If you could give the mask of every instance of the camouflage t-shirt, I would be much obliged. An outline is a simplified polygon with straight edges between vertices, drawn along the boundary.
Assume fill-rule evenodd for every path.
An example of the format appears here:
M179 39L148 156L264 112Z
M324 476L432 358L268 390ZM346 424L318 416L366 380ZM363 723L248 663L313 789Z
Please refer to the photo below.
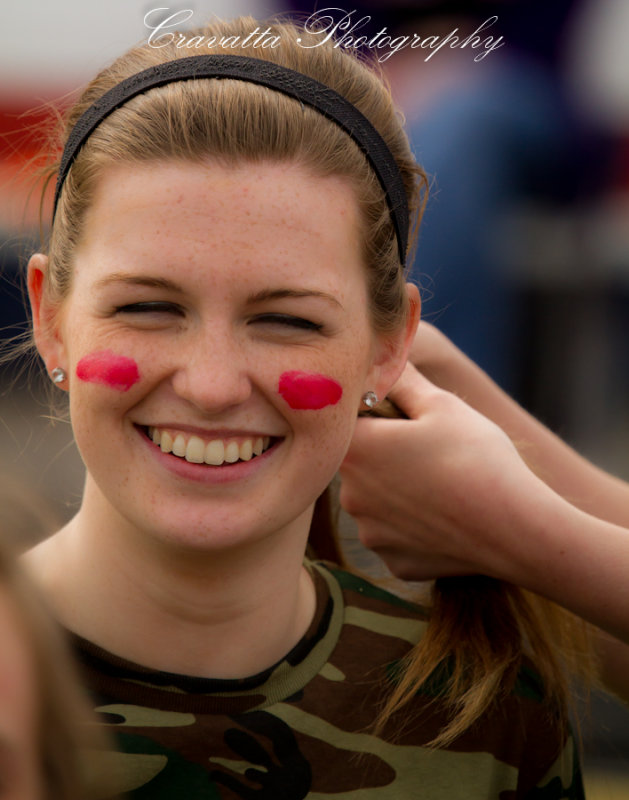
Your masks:
M251 800L371 800L514 800L583 799L581 777L571 740L564 741L540 697L536 677L526 669L512 694L494 711L444 750L424 747L446 722L436 697L418 693L412 706L391 719L379 737L371 733L377 706L391 686L396 663L421 636L426 624L418 608L351 574L321 565L312 565L317 594L317 611L307 634L277 666L244 680L204 679L153 671L118 658L79 638L73 638L97 712L117 737L119 752L102 754L115 786L131 800L204 800L244 798Z

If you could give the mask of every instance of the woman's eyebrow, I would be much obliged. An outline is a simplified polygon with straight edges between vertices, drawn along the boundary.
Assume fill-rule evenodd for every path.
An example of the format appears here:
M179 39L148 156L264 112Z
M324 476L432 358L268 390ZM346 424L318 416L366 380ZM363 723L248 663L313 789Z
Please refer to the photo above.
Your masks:
M167 278L118 272L109 275L96 281L95 286L99 288L118 283L127 285L163 289L184 294L184 289L176 283ZM320 298L336 306L342 308L340 301L333 295L319 290L309 289L293 289L283 288L281 289L264 289L247 297L247 303L251 305L265 301L289 298Z
M176 283L166 278L157 277L124 273L113 273L97 281L95 285L98 288L107 286L113 283L120 283L128 285L140 286L152 288L165 289L183 294L184 290Z
M317 290L305 289L301 290L287 289L263 290L249 296L246 301L250 304L255 304L263 301L287 298L308 298L313 297L323 299L341 308L342 306L338 299L331 294Z

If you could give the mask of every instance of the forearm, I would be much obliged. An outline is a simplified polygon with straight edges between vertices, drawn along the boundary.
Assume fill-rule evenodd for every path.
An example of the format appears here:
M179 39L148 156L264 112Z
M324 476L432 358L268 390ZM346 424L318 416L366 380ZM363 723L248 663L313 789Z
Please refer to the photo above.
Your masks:
M608 474L586 460L521 407L495 384L478 366L433 329L421 328L412 355L412 360L429 380L441 387L456 394L477 410L500 426L514 442L527 465L556 492L585 512L618 525L629 527L629 484ZM435 347L430 340L430 350L420 344L422 334L429 339L439 335L441 344Z
M547 597L629 644L629 531L582 512L553 493L540 487L532 500L520 499L506 508L502 516L503 526L511 525L517 534L498 539L505 546L496 556L497 576Z
M518 496L512 493L501 508L492 548L486 552L489 574L532 591L560 605L595 626L593 642L600 662L600 678L607 688L629 704L629 531L578 510L534 477L538 484L536 488L523 481L523 492Z

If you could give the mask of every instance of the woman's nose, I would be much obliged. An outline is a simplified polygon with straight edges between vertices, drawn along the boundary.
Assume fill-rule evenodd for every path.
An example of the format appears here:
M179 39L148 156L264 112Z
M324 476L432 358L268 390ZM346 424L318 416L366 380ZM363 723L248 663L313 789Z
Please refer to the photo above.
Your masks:
M179 367L173 376L173 386L177 394L206 413L217 413L230 407L240 405L250 397L252 389L243 343L236 340L234 334L215 329L202 336L198 336L186 346L182 346L179 356Z

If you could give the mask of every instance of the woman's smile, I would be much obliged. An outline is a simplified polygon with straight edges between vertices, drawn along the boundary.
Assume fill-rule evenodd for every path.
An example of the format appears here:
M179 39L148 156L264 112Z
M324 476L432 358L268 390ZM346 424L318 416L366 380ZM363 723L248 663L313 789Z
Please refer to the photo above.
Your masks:
M184 432L178 432L164 428L150 427L146 430L148 436L163 453L171 453L177 457L184 458L187 462L218 466L235 463L240 460L246 462L268 450L271 443L271 437L260 435L237 437L233 435L206 435L202 437Z
M138 433L151 450L158 464L180 478L208 484L222 484L240 482L255 474L265 461L265 456L273 454L276 448L280 446L283 438L256 434L250 435L231 432L213 432L200 435L172 427L137 426Z
M296 164L244 164L234 169L218 165L166 163L106 170L87 215L83 242L77 247L74 286L63 310L62 336L69 355L71 412L76 439L88 469L88 478L114 511L153 537L179 541L242 542L276 533L299 518L307 534L306 512L333 477L347 449L363 394L371 385L378 340L371 327L357 205L351 186L339 177L315 177Z

